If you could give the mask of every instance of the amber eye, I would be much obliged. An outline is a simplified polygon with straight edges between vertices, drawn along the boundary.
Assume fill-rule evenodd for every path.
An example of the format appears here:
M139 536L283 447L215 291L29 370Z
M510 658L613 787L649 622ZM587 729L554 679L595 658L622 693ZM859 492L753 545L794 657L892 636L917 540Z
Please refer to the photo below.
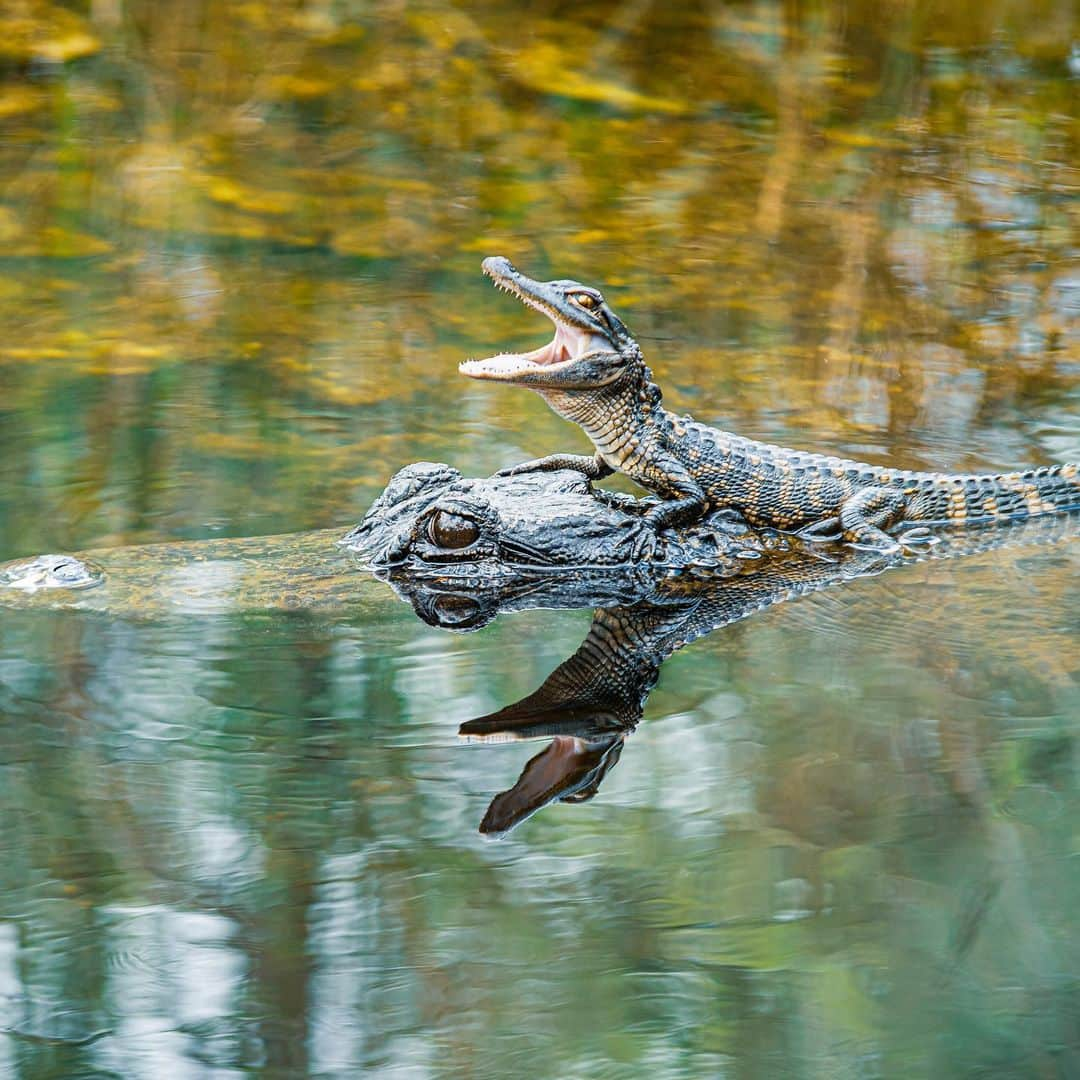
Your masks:
M429 521L427 528L429 540L437 546L448 549L459 549L464 548L475 542L479 536L479 529L475 522L461 516L439 510Z
M576 304L588 310L592 310L597 307L599 302L597 298L587 293L578 293L571 296Z

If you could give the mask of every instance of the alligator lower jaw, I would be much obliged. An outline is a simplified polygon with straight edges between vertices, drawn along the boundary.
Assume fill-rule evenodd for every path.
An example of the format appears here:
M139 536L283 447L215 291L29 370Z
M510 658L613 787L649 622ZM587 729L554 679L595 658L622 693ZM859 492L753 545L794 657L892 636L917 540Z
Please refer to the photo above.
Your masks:
M473 378L498 381L512 381L526 374L541 371L554 371L568 366L588 353L604 346L603 338L571 326L556 324L555 334L551 341L539 348L527 353L502 353L488 358L468 360L459 365L459 372Z

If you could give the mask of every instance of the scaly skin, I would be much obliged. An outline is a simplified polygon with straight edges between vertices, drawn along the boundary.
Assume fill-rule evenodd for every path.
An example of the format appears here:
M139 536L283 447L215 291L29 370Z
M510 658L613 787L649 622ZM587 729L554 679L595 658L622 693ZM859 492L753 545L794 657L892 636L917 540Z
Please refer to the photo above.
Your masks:
M1004 474L954 474L898 470L756 442L668 412L635 340L595 290L572 281L537 282L520 273L503 257L485 259L483 269L500 286L549 317L557 327L552 344L528 354L505 354L460 365L469 377L521 384L539 393L558 414L580 425L596 447L595 458L555 455L515 467L515 472L574 467L595 480L618 470L663 499L648 515L656 527L684 524L720 507L737 510L750 525L793 531L809 538L841 538L858 546L886 552L931 539L930 525L966 525L1022 518L1080 508L1080 465L1068 464ZM910 524L896 539L885 532Z
M796 542L711 517L683 529L658 531L645 520L648 503L618 493L600 492L576 471L549 471L484 479L466 478L448 465L424 462L401 468L345 542L428 622L455 631L473 631L498 614L522 608L628 605L650 597L676 579L725 580L752 571L768 553L787 549Z

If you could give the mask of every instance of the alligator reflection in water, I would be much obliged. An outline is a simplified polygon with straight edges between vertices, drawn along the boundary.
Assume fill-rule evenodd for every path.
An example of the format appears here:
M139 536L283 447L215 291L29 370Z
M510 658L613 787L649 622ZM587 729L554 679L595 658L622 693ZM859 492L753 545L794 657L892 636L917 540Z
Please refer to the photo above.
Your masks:
M676 534L661 533L644 543L627 521L634 508L618 500L582 514L581 499L595 496L580 474L534 474L466 482L446 466L415 466L401 471L357 531L373 550L391 584L428 624L454 630L476 630L499 614L520 609L597 607L591 628L577 651L556 669L534 693L498 711L460 725L461 736L478 741L551 738L550 744L526 764L516 785L493 798L480 831L500 836L551 802L590 800L620 757L626 737L635 730L663 662L678 649L707 634L790 599L912 564L971 556L1007 547L1039 547L1076 536L1080 516L1063 514L1008 524L947 530L927 553L884 555L840 545L803 545L777 534L751 532L722 518ZM898 619L894 598L871 592L872 620L879 624ZM627 532L636 538L629 548L647 549L653 558L637 561L627 557ZM709 554L704 567L693 562L698 544ZM938 656L931 662L947 671L952 659ZM908 603L900 614L907 621L913 616Z

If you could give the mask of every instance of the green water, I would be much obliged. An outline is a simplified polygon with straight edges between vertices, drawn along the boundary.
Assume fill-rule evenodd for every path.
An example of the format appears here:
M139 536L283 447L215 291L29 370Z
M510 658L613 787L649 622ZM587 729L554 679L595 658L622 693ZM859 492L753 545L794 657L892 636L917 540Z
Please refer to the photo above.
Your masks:
M543 343L550 327L483 282L480 257L504 253L533 275L572 276L600 287L638 336L671 406L758 438L913 468L996 469L1080 459L1080 18L1071 0L996 3L500 4L18 1L0 13L0 558L47 551L350 526L400 465L427 458L476 474L554 450L584 451L585 438L525 391L462 380L458 360ZM182 612L145 618L8 610L0 623L0 1075L16 1077L1074 1077L1080 1075L1080 550L1075 543L906 570L778 608L696 643L667 662L639 727L593 802L549 807L496 843L475 831L492 795L509 787L537 746L460 744L457 724L529 694L586 634L589 612L525 611L468 636L429 630L379 582L365 581L342 612Z

